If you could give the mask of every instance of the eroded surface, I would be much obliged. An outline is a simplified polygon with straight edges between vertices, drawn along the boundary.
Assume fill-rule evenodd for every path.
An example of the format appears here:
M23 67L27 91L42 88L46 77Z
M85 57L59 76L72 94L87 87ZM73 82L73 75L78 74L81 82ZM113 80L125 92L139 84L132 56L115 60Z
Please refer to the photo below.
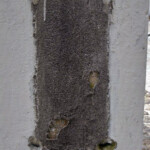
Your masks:
M46 9L42 1L39 1L37 8L37 13L36 17L37 23L37 57L38 63L37 76L35 80L37 83L37 100L39 121L37 122L36 135L42 142L45 146L51 150L93 150L99 141L100 141L106 137L108 133L109 103L107 95L108 95L108 58L107 45L108 41L107 37L108 23L108 16L103 10L102 0L92 0L94 1L86 0L47 0ZM47 140L47 133L50 120L53 120L57 118L66 118L70 123L63 129L55 140ZM89 74L94 71L98 71L100 76L99 80L96 84L93 94L89 96L91 89L89 85ZM46 16L43 15L43 10L46 10Z

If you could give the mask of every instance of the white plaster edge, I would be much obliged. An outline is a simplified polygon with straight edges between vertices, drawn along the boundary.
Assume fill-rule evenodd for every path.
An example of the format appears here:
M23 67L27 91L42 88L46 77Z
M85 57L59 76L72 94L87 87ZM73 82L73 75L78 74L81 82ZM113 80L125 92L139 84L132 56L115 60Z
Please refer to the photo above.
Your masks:
M110 36L109 34L110 41L109 64L110 88L110 121L109 136L117 141L118 145L117 150L142 150L143 130L143 122L144 102L145 84L146 60L147 40L148 18L148 0L135 0L133 1L129 0L125 1L121 0L114 0L113 3L113 12L111 16L110 25Z
M26 150L30 149L28 146L28 137L32 135L34 131L35 127L34 99L33 92L33 80L32 80L34 72L35 58L35 49L33 35L32 19L31 4L30 0L9 0L5 1L0 1L0 47L1 45L0 54L1 52L0 59L0 79L1 77L0 84L0 149L5 150Z
M47 0L44 0L43 8L44 6L43 11L43 16L45 22L46 20L46 15L47 11L46 8Z

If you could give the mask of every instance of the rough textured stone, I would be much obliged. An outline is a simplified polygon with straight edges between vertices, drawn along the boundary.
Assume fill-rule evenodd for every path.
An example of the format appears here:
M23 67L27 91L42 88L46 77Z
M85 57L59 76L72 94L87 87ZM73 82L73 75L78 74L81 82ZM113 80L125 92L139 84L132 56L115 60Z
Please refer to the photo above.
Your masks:
M47 0L46 11L46 19L44 22L43 13L43 1L41 0L37 6L35 10L37 25L37 32L36 36L37 40L37 63L38 61L37 75L35 79L37 87L36 99L38 122L37 121L36 135L42 142L45 146L51 150L93 150L97 143L108 136L109 107L108 94L108 41L107 37L108 23L108 15L103 10L103 5L102 0ZM61 118L69 120L69 123L67 127L61 130L57 140L49 141L45 138L49 127L49 122ZM94 71L98 72L99 81L95 88L91 90L89 83L89 77L91 72Z

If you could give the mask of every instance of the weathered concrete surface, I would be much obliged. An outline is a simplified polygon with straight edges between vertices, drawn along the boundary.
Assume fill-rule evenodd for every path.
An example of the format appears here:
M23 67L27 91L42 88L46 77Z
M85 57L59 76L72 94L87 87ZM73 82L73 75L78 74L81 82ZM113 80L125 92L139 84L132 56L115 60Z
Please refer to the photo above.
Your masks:
M32 34L33 30L32 29L32 14L31 10L30 1L26 0L1 0L0 3L0 150L29 150L27 139L34 131L34 121L33 102L32 80L34 69L34 65L35 55Z
M37 98L38 112L37 112L39 119L36 130L36 135L42 142L47 147L52 150L78 150L76 149L85 150L93 150L97 144L108 135L109 102L107 97L108 93L108 48L107 32L108 30L108 15L104 13L104 5L103 5L102 0L92 0L94 1L86 0L47 0L46 11L46 15L44 15L45 7L42 0L37 6L37 18L37 53L38 67L36 80L37 88ZM69 125L60 132L57 140L53 141L46 141L46 134L48 130L49 121L59 118L65 118L70 121ZM89 78L91 71L95 71L99 74L98 78L100 80L94 90L90 88L89 82ZM110 12L107 8L105 12Z
M145 77L147 41L148 17L148 7L149 5L147 0L120 0L115 0L114 5L113 14L111 19L112 23L110 27L110 89L111 113L110 136L118 142L118 146L117 150L142 150L142 143L143 135L142 137L144 104L145 82Z

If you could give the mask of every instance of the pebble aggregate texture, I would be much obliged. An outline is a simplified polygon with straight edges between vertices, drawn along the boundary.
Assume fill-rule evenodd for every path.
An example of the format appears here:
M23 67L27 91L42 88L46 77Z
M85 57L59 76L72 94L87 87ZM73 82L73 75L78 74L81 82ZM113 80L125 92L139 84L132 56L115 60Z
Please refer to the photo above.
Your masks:
M36 130L36 137L40 139L45 147L51 150L93 150L100 141L108 136L109 109L108 88L109 79L108 74L108 33L107 35L108 27L108 9L103 12L104 5L102 0L50 0L44 1L40 0L38 4L33 7L34 12L36 15L35 20L37 24L37 32L35 36L37 41L36 43L37 47L37 74L35 77L35 84L37 87L36 97L37 113L38 120ZM46 140L46 134L48 130L50 121L61 118L69 120L69 124L59 133L57 140ZM91 80L92 81L97 82L95 88L90 88L89 79L91 72L96 72L99 79Z

